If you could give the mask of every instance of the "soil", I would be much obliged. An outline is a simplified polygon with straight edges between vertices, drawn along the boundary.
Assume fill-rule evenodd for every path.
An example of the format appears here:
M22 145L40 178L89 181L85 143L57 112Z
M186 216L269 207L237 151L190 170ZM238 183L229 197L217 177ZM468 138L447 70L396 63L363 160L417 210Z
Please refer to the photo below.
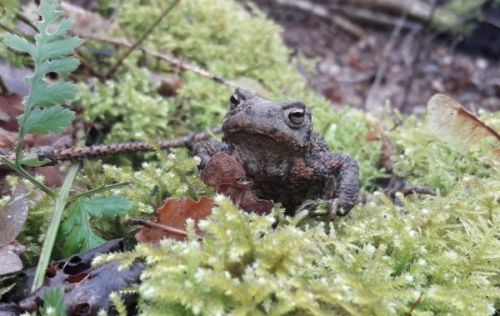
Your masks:
M382 27L357 21L352 21L360 26L365 34L361 39L337 27L332 21L298 9L279 5L275 1L265 0L254 0L256 4L272 19L283 27L282 36L285 42L292 50L294 56L304 56L315 60L314 67L307 66L299 60L298 67L312 88L332 101L335 106L347 105L374 112L378 111L381 107L389 105L406 114L421 114L425 112L426 103L434 93L444 93L454 98L473 111L484 109L488 111L500 111L500 28L491 20L480 23L469 37L439 33L431 28L426 28L425 23L405 20L411 27L396 31L397 25ZM496 19L500 12L489 8L484 15ZM403 18L395 16L395 22Z

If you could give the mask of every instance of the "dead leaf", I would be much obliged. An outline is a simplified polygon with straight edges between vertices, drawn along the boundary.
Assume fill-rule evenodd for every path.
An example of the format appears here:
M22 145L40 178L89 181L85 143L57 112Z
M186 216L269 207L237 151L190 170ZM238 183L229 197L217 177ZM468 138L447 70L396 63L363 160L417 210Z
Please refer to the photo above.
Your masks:
M0 127L8 131L13 132L17 132L18 128L17 117L23 113L23 97L17 94L12 94L8 95L0 94Z
M25 251L25 247L16 241L12 241L10 244L0 247L0 276L20 271L23 267L23 264L19 256L21 254Z
M193 219L195 221L195 225L201 220L207 217L211 213L213 206L213 201L211 198L204 196L198 202L189 198L175 199L167 199L161 207L157 209L157 223L161 224L181 230L185 230L186 221L189 219ZM136 235L136 239L140 242L145 242L154 243L159 241L164 238L171 238L179 240L183 240L185 236L154 227L143 227Z
M22 229L27 218L28 212L28 197L27 199L28 190L22 181L20 181L6 206L0 210L0 247L10 243L18 236Z
M453 146L456 150L463 151L467 151L472 145L482 141L484 138L491 137L496 138L500 143L500 135L492 128L488 126L475 115L464 108L461 104L449 97L443 94L435 94L429 101L427 106L428 116L428 120L430 127L437 137Z
M17 282L13 293L9 297L9 301L17 302L22 312L32 312L38 310L43 303L43 298L46 292L53 288L62 288L64 292L64 303L68 308L68 315L95 315L99 310L104 309L110 312L112 305L109 299L109 294L115 291L117 292L138 283L140 275L144 269L144 263L137 262L127 269L118 269L121 263L116 261L105 264L99 267L91 267L92 260L101 254L124 251L123 239L115 239L88 251L54 263L47 269L47 277L42 287L31 294L31 285L34 278L35 268L26 269L19 274L25 278ZM135 296L125 296L125 302L130 315L136 306Z
M228 196L233 202L237 206L248 212L253 212L261 214L266 214L270 212L274 204L273 201L261 199L256 196L252 186L252 182L246 179L246 175L244 170L240 163L233 157L221 152L212 156L210 161L202 172L202 178L205 184L214 188L219 193Z

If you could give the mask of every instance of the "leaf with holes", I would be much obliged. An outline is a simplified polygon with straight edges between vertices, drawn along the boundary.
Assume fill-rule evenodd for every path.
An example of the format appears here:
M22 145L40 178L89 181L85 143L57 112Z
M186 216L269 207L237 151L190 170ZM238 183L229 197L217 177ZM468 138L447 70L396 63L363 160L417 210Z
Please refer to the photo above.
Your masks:
M74 112L68 109L63 108L60 106L53 106L55 107L41 109L37 108L32 111L25 122L24 126L26 133L41 134L55 133L59 133L63 132L66 127L71 124L75 116ZM22 116L19 120L22 121Z
M105 240L95 233L92 228L90 221L92 217L102 217L111 218L115 216L124 216L132 207L132 202L124 198L116 196L105 197L90 199L80 199L71 204L68 216L62 225L60 233L64 234L64 242L62 251L64 256L67 256L94 248L105 242Z

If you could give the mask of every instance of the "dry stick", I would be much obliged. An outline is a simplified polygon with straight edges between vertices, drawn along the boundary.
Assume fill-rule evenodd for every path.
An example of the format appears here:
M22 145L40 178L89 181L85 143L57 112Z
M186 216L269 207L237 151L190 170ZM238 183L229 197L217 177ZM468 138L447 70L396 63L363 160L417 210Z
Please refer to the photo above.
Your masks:
M2 77L0 74L0 93L7 95L11 93L10 92L8 88L4 82Z
M156 20L141 36L135 43L131 45L127 51L123 54L111 68L106 75L107 79L108 78L112 77L120 66L121 66L124 61L136 48L140 46L143 42L153 31L161 22L172 10L181 0L174 0L160 15Z
M211 73L205 69L191 64L184 61L180 59L163 53L157 52L152 51L144 47L143 50L146 54L166 62L180 69L185 70L192 72L216 82L222 84L235 88L241 86L234 82L227 80L220 76ZM95 35L91 34L82 33L78 34L85 39L90 40L97 41L110 44L117 46L128 48L132 46L126 39L118 39L118 40L110 38Z
M104 82L106 78L106 76L93 66L93 64L80 54L79 49L77 49L74 54L79 60L82 65L90 71L92 75L96 77L100 82Z
M139 225L152 228L156 228L162 230L166 232L172 233L184 236L188 235L186 231L170 226L162 224L148 220L136 219L130 219L129 218L128 223L132 225Z
M389 26L396 26L400 22L400 18L389 15L388 14L371 10L344 4L329 4L328 6L331 10L336 11L348 16L352 19L378 25ZM407 18L403 25L403 28L411 29L415 29L419 27L420 23L410 21L409 22ZM405 15L404 11L401 15Z
M407 12L405 12L399 20L390 36L389 40L385 46L382 55L382 60L376 74L374 82L371 86L364 103L365 103L365 110L371 110L371 104L375 91L379 89L380 83L385 74L390 55L394 50L395 45L405 23L407 16Z
M421 40L417 43L416 53L412 62L410 71L409 78L405 86L402 102L400 108L401 112L405 112L408 107L408 100L409 94L413 85L415 73L416 73L416 68L420 60L421 53L423 46L424 39L428 34L431 28L431 26L437 6L437 0L433 0L432 7L424 28Z
M357 25L345 18L339 15L335 15L330 13L328 9L323 6L316 4L303 0L275 0L276 3L287 6L299 9L320 17L326 19L331 20L335 24L345 31L358 38L365 38L365 33L361 27Z
M93 158L101 156L118 155L120 154L153 151L157 148L166 149L184 147L194 142L210 139L212 135L221 131L221 127L217 127L208 132L202 132L180 137L174 139L161 141L155 146L145 142L133 142L105 145L98 145L87 147L76 147L57 149L50 153L44 152L44 158L48 159L54 162L73 160L78 160L88 158ZM36 148L31 151L37 152ZM14 159L16 157L9 157L10 159Z

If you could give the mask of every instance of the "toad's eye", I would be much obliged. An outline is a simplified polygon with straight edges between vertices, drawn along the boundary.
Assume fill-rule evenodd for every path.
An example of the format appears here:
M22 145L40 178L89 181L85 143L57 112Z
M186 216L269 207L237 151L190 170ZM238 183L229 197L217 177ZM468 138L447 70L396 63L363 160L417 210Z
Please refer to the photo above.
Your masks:
M231 109L233 109L239 105L241 101L241 100L240 96L236 93L234 93L230 98L230 105Z
M305 114L305 110L300 108L295 108L297 109L293 109L288 113L288 117L291 123L295 125L301 125L304 121Z

